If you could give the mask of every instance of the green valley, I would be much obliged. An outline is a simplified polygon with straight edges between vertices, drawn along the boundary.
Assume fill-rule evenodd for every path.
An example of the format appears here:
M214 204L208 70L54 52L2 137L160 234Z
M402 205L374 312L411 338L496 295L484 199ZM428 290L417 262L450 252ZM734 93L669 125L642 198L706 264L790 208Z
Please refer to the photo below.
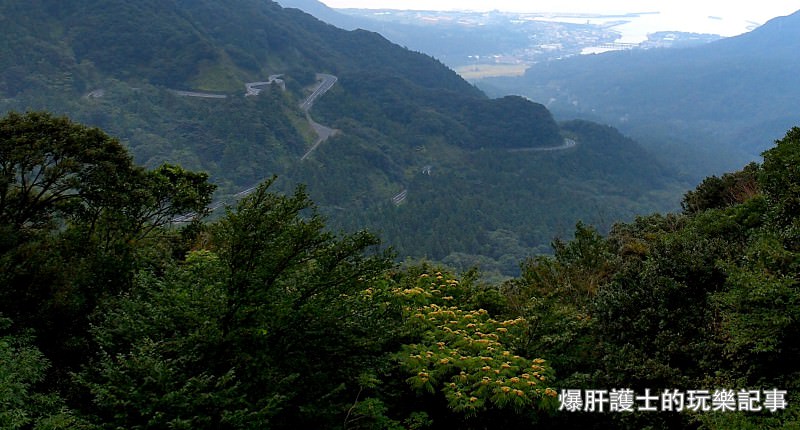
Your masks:
M557 123L543 106L517 97L491 100L435 59L394 46L375 33L339 30L297 10L283 9L271 2L240 0L223 4L214 1L98 2L89 0L69 3L44 1L23 8L10 1L0 3L4 33L9 35L2 47L0 111L49 110L104 129L127 144L137 162L153 167L165 161L207 172L218 187L216 200L223 201L277 174L276 189L287 191L302 182L335 229L369 228L379 233L404 258L431 258L464 268L477 264L490 273L515 274L520 259L547 250L551 239L567 233L578 219L605 227L643 211L676 208L680 191L686 187L636 144L611 130ZM339 80L310 110L315 121L340 131L303 160L317 138L299 105L315 83L317 72L336 76ZM264 81L271 75L282 75L283 86L274 85L257 96L245 96L245 83ZM572 138L578 145L559 151L513 152L518 149L558 147ZM215 97L184 96L191 93L206 93Z

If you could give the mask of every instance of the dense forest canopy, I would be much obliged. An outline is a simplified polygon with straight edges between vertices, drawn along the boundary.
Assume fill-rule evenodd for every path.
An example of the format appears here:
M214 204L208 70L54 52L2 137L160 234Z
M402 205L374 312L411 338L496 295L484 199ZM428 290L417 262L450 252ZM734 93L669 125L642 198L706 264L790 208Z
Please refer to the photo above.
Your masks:
M475 270L458 273L426 263L397 266L368 231L333 235L302 186L289 193L275 192L270 179L213 222L201 219L214 191L207 176L171 164L148 170L135 164L120 143L100 130L45 113L11 114L0 119L0 389L0 426L13 429L190 428L524 428L536 425L594 428L784 428L798 426L798 314L800 254L800 128L793 128L763 156L763 162L720 177L711 177L685 196L682 213L646 215L614 226L606 236L579 222L572 240L553 242L553 255L524 260L520 276L501 283L486 283ZM738 400L728 410L604 413L564 408L566 392L619 389L707 393L709 406L723 404L713 394L733 392ZM189 211L199 214L194 222L175 225L170 221Z

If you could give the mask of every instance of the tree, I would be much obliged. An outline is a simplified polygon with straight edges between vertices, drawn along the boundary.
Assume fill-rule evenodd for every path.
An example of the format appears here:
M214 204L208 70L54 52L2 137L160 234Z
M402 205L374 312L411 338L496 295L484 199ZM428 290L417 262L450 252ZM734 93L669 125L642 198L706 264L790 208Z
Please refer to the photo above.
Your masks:
M177 166L165 165L153 171L148 171L133 164L126 150L121 144L98 129L75 124L65 117L54 117L47 113L39 112L20 114L12 112L0 121L0 226L9 232L30 234L42 230L61 228L70 223L83 223L95 227L102 216L112 213L129 218L133 221L128 227L141 235L170 222L175 215L191 211L203 213L214 189L205 174L189 172ZM149 224L151 228L143 229L144 224Z
M11 320L4 318L0 314L0 388L0 429L21 429L32 428L47 430L89 428L86 424L77 418L66 406L62 398L56 393L43 392L40 383L44 380L49 363L35 346L31 345L30 335L13 335L8 333L12 324Z
M70 218L80 216L87 206L102 205L108 198L107 194L121 191L127 178L132 175L134 169L129 156L122 145L99 130L74 124L66 118L57 118L45 113L30 113L22 115L12 112L0 121L0 223L6 231L22 234L58 226L57 217Z
M760 166L755 163L750 163L741 171L725 174L721 177L713 176L707 178L692 191L686 193L681 203L684 213L691 214L698 213L708 209L722 208L741 203L759 193L759 188L757 182Z
M19 330L33 329L38 347L52 363L53 384L62 384L84 358L88 342L88 319L101 299L129 289L137 267L155 263L169 246L160 240L167 230L162 228L178 214L189 212L204 213L214 187L207 182L207 174L189 172L168 164L151 172L135 165L121 143L97 129L74 123L68 119L40 112L22 114L11 113L0 120L0 312L13 319Z
M384 309L372 307L363 293L371 281L390 266L386 253L368 251L378 240L364 232L338 237L324 230L324 223L301 188L289 196L269 192L268 180L210 227L206 247L192 251L184 261L166 268L163 272L141 271L130 293L118 297L105 308L93 336L102 348L92 364L84 367L79 380L89 389L98 407L98 419L123 428L173 427L182 428L262 428L328 427L339 423L357 395L360 375L374 365L391 321L383 316Z
M775 211L777 221L784 225L791 225L800 213L800 128L795 127L788 131L784 138L777 141L775 147L763 153L764 160L761 172L758 178L761 186Z
M392 404L395 414L402 410L408 413L413 404L423 405L422 410L431 416L435 425L451 425L468 428L482 428L488 424L513 426L528 421L540 412L554 410L556 393L552 388L554 372L549 363L536 355L525 357L522 352L529 326L525 318L502 318L500 312L492 313L486 309L507 309L502 296L496 288L481 286L469 272L461 281L449 273L425 266L408 268L388 279L389 289L373 288L369 294L400 304L401 310L402 345L393 356L400 370L391 374L404 379L415 396L406 395Z

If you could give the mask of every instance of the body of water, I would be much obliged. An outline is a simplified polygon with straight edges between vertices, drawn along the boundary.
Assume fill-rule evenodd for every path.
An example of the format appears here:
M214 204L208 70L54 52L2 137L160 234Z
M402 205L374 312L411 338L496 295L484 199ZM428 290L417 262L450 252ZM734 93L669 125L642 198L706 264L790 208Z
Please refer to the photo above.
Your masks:
M573 14L560 16L556 14L540 17L539 20L548 21L606 26L620 33L622 37L616 42L637 44L647 40L649 34L662 31L670 31L715 34L727 37L744 33L756 28L761 24L738 17L684 15L679 13L651 12L644 12L625 16L593 15L577 16Z

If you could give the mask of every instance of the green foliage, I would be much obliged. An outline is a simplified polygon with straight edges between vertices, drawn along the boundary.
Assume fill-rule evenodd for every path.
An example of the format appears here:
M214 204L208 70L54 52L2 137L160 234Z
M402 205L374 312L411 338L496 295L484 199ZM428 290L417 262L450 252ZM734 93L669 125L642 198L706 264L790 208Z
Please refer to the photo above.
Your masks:
M597 367L591 362L600 358L592 330L594 323L589 308L600 288L609 282L616 268L616 259L608 242L592 228L578 223L573 241L555 241L553 245L554 255L527 259L522 265L522 273L520 278L508 281L501 286L513 313L526 319L530 327L526 337L525 353L536 352L551 358L552 365L559 373L558 387L572 387L583 382Z
M189 255L183 265L171 269L163 279L144 273L139 276L131 292L108 304L93 334L99 348L97 357L79 375L78 382L87 388L94 400L98 423L106 427L143 428L161 427L192 428L252 428L258 423L267 422L280 405L281 395L250 404L240 391L241 382L233 368L221 367L216 356L223 344L221 324L225 301L220 286L221 269L218 257L208 252L197 252Z
M529 347L552 359L553 366L562 373L559 381L569 388L630 387L636 391L671 389L685 390L707 388L770 389L776 387L788 390L788 409L774 413L634 414L590 417L584 414L558 414L545 421L552 424L628 428L733 428L791 428L797 425L794 389L800 381L797 370L798 350L790 339L798 337L797 291L798 258L791 210L792 193L782 193L792 187L791 160L796 152L790 143L795 139L791 132L774 149L765 153L765 166L750 165L740 172L707 180L684 198L685 214L641 216L631 223L615 225L606 238L579 224L572 242L554 244L554 256L528 260L523 266L523 276L503 285L513 314L523 316L533 328Z
M388 267L387 257L382 254L364 255L377 242L371 234L359 233L339 238L323 230L324 225L301 188L289 197L269 192L270 181L262 185L209 229L209 249L191 252L183 263L167 268L163 275L141 273L132 292L108 303L93 335L101 348L94 365L85 367L79 379L90 391L99 409L99 421L127 428L149 428L153 426L175 426L181 428L260 428L267 422L271 428L292 427L302 422L310 426L327 426L347 409L349 394L358 387L356 379L348 379L372 366L388 328L379 320L383 310L371 307L362 293L366 283Z
M172 247L163 228L177 215L191 211L203 212L214 186L208 184L206 175L193 173L174 166L165 166L153 172L134 165L123 146L98 129L86 127L45 113L12 114L0 119L0 229L4 233L0 250L0 311L15 321L18 333L33 332L35 344L52 365L42 376L42 384L62 390L62 395L70 392L70 374L83 364L90 344L89 317L103 299L128 290L137 267L155 265ZM54 418L49 425L57 426L66 421Z
M759 183L774 209L779 222L783 225L790 225L794 223L798 213L800 212L800 173L800 128L795 127L788 131L784 138L776 142L776 146L763 154L764 158L763 167L759 176Z
M468 416L475 415L487 409L509 408L519 412L535 407L552 407L556 392L548 387L554 374L543 358L529 359L513 353L527 329L525 320L521 318L500 321L493 319L485 309L470 309L468 302L472 296L472 287L462 285L458 280L439 272L432 274L422 272L415 281L410 279L393 290L403 303L405 324L413 343L404 345L396 357L405 373L413 375L406 380L413 389L420 393L442 393L450 409Z
M8 334L12 322L0 315L0 427L11 430L20 429L53 430L90 428L82 420L78 419L70 409L66 407L63 400L58 394L43 391L41 386L49 366L49 362L37 348L31 344L29 336Z
M728 278L729 288L716 297L723 312L723 328L729 337L727 347L730 354L741 357L766 353L785 352L784 339L794 331L794 322L800 317L797 313L797 280L789 276L773 274L765 267L760 270L732 268ZM760 248L776 246L776 241L765 242L756 245ZM785 255L787 257L797 261L797 255ZM772 253L775 248L766 251Z
M73 123L66 118L57 118L45 113L22 114L10 113L0 123L0 226L29 236L73 225L82 224L88 227L88 234L94 234L104 223L107 228L127 229L132 234L143 236L153 228L168 224L175 215L191 211L203 212L215 187L207 183L208 175L190 172L176 166L165 165L153 171L147 171L134 165L124 147L97 128L91 128ZM146 223L151 229L142 229Z
M721 177L713 176L707 178L694 190L686 193L682 202L684 213L695 214L709 209L722 208L744 202L759 192L757 181L759 166L755 163L751 163L739 172L725 174Z
M108 205L108 194L118 193L133 170L130 158L122 145L99 130L73 124L67 118L56 118L44 113L32 113L24 115L10 113L0 121L0 199L0 223L13 229L21 231L52 227L53 218L60 216L67 218L77 217L94 212L94 206Z
M380 127L368 132L357 126L374 120L370 117L336 124L344 133L319 148L313 157L321 163L310 171L300 172L313 198L331 213L331 223L350 229L366 226L388 239L400 255L440 261L462 270L477 266L484 272L509 276L519 272L519 261L531 255L546 253L553 237L566 235L577 217L597 226L600 231L607 231L613 221L652 209L652 203L665 209L674 208L677 200L649 190L670 186L656 164L641 148L612 129L584 123L568 124L569 136L578 142L576 148L557 151L509 152L503 142L504 132L496 131L497 142L482 143L473 136L462 145L485 145L482 150L466 153L415 127L426 122L410 117L409 122L382 122ZM340 116L353 111L340 106L350 100L337 100L337 94L330 94L321 100L319 108L334 111ZM406 129L410 140L419 146L405 146L381 131ZM358 196L353 203L360 209L354 212L342 211L348 204L340 190L340 184L346 184L347 191ZM366 167L353 176L350 165L377 165L381 171L374 174ZM399 205L393 205L390 198L407 189L407 198ZM440 126L451 131L468 125L442 121ZM382 90L377 87L374 92L379 99ZM426 118L440 118L427 111ZM345 159L342 165L329 162ZM546 133L541 139L550 139Z
M458 277L426 265L396 269L370 233L332 234L302 186L289 195L273 191L276 179L266 181L210 225L196 222L177 234L165 226L177 215L192 211L202 216L213 189L205 175L167 164L151 171L135 166L115 141L100 132L43 114L13 115L3 119L3 187L2 312L16 323L1 322L0 421L9 428L341 428L386 429L414 428L566 425L590 428L621 427L775 428L796 425L799 351L793 340L798 336L798 255L791 194L781 193L794 180L784 161L793 159L792 133L765 157L769 162L700 186L686 197L693 209L677 215L652 215L614 226L607 236L580 222L571 241L553 241L553 255L525 260L521 276L497 286L480 282L477 270ZM557 411L557 389L627 387L637 390L718 388L785 389L789 392L786 411L751 414L629 414L594 416ZM574 122L572 131L596 138L614 132ZM497 230L492 238L509 241L513 233ZM726 199L743 183L748 191ZM759 189L751 188L758 171Z

